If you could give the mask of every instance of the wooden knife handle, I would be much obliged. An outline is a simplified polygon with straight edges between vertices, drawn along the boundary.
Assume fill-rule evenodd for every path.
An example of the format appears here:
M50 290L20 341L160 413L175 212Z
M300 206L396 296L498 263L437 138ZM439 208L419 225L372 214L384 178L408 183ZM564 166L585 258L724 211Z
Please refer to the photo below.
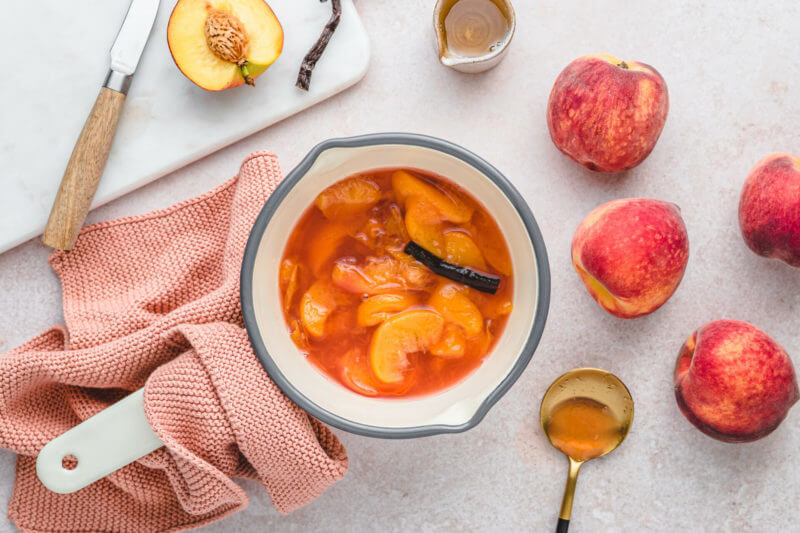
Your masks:
M71 250L84 222L104 169L114 137L125 98L125 94L103 86L77 140L64 174L43 235L44 244L60 250Z

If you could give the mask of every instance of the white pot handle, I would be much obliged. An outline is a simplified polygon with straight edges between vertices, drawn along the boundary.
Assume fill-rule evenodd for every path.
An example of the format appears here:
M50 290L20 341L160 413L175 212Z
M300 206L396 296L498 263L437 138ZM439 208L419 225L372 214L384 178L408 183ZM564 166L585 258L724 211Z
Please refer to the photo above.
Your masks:
M49 442L40 452L37 459L36 468L38 477L45 487L54 492L64 494L77 491L163 446L163 444L151 428L145 416L143 399L144 389L140 389L113 405ZM78 466L70 471L61 465L66 456L74 456Z

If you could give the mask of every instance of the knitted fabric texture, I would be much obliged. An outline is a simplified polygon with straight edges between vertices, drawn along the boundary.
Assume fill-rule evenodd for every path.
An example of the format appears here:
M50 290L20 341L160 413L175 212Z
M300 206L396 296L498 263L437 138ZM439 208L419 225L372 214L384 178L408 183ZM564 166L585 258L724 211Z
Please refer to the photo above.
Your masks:
M348 466L345 451L333 433L286 398L257 361L243 326L239 296L240 267L246 241L257 214L282 177L276 156L264 152L251 155L243 164L237 177L199 197L151 214L102 223L84 228L72 253L54 252L49 261L62 282L65 327L55 327L0 358L0 446L18 453L15 485L8 516L24 531L108 531L131 532L181 530L207 524L247 507L248 497L232 478L254 479L265 487L278 511L286 513L308 503L343 476ZM145 387L145 413L164 447L76 493L61 495L48 491L35 476L35 460L40 449L52 439L141 387Z

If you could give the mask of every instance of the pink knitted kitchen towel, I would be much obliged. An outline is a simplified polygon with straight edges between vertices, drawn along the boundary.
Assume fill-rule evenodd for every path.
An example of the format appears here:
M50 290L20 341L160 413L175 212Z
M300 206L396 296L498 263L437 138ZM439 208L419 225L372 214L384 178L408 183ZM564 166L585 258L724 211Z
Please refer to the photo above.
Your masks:
M258 363L243 327L239 296L239 269L249 231L261 207L282 177L276 156L264 152L251 155L243 164L238 176L204 195L152 214L97 224L83 230L72 253L54 252L49 261L62 282L66 327L55 327L0 358L0 446L18 452L17 473L8 516L24 531L159 531L188 529L220 519L247 506L247 496L232 478L254 479L266 488L277 510L285 514L309 502L346 473L346 452L332 433L285 397ZM47 442L144 385L147 417L166 447L74 494L59 495L44 489L35 474L35 456Z

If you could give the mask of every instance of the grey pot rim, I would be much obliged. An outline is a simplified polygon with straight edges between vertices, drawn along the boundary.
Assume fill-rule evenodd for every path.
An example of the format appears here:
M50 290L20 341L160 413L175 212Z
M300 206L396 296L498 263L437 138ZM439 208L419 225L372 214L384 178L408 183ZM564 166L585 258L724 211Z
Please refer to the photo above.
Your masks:
M438 138L414 133L377 133L351 137L330 139L317 144L295 168L286 175L264 205L256 219L247 242L241 268L240 289L242 312L246 329L256 356L270 377L286 395L306 412L323 422L351 433L369 437L396 439L414 438L449 433L460 433L472 428L482 421L488 412L519 378L530 362L543 333L550 305L550 274L546 248L539 227L527 203L517 190L500 171L472 152L460 146ZM255 261L261 239L276 209L294 186L304 177L322 153L331 148L354 148L375 145L409 145L432 149L455 157L475 168L494 183L512 204L523 222L534 250L538 280L538 299L533 323L527 339L513 366L503 380L483 401L470 419L461 425L429 425L413 427L385 427L363 424L349 420L319 406L310 400L283 375L271 357L262 339L255 316L253 293L253 275Z

